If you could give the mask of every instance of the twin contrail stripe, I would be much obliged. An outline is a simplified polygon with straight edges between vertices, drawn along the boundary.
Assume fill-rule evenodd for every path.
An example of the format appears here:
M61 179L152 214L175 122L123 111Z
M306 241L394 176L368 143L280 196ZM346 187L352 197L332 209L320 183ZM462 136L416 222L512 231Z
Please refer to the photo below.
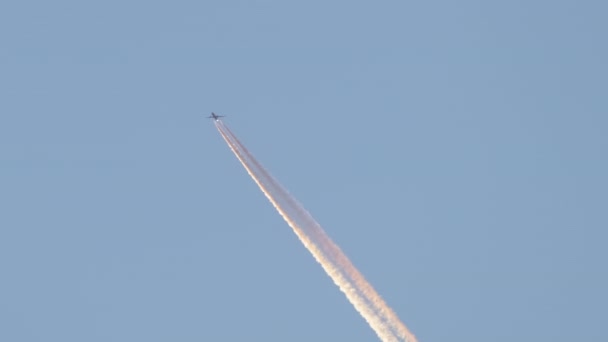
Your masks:
M292 229L300 240L356 309L368 323L382 341L398 341L417 342L415 336L410 332L340 249L327 235L323 229L295 198L260 164L232 132L229 128L220 121L215 120L216 127L237 158L271 203Z

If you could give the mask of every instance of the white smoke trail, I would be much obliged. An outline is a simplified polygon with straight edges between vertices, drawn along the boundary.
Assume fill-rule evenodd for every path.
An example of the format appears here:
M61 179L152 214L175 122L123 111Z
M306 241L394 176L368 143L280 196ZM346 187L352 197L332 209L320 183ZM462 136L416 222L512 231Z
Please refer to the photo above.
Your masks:
M221 134L244 167L275 208L294 231L297 236L317 261L334 281L334 282L347 297L372 328L383 341L398 341L391 332L366 304L364 299L361 297L344 276L330 261L323 251L311 241L309 237L299 228L273 196L271 192L258 176L254 172L251 166L241 153L239 149L220 128Z
M300 203L287 192L282 186L253 156L230 129L220 121L218 124L236 144L247 157L270 181L282 193L282 197L285 198L304 220L307 233L315 235L314 241L330 254L334 262L340 266L355 284L355 288L362 293L365 299L369 301L373 308L398 335L401 339L409 341L416 341L415 337L407 328L373 288L365 279L341 250L327 235L320 225Z
M216 121L216 126L220 133L241 163L269 200L294 231L303 244L307 248L353 305L383 341L400 341L416 342L416 339L360 273L335 243L329 238L321 227L296 199L291 196L265 169L253 156L231 131L220 121ZM281 205L279 198L287 203Z

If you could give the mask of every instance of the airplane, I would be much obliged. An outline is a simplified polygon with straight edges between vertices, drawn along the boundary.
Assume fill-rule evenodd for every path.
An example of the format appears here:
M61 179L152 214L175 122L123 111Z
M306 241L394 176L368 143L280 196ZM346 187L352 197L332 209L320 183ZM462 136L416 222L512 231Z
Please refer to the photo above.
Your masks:
M208 115L208 118L212 118L217 121L217 119L218 121L220 117L225 117L221 115L216 115L213 111L209 117Z

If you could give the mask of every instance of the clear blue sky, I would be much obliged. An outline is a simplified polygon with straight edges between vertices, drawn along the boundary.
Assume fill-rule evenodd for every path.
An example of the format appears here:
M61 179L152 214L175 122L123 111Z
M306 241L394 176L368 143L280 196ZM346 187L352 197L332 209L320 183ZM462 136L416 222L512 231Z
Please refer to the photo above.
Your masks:
M607 341L608 181L608 45L605 1L457 1L412 2L314 1L115 1L4 1L0 6L0 340L5 341L376 341L376 336L345 299L250 180L208 120L202 118L212 111L229 116L224 120L258 158L306 206L421 341Z

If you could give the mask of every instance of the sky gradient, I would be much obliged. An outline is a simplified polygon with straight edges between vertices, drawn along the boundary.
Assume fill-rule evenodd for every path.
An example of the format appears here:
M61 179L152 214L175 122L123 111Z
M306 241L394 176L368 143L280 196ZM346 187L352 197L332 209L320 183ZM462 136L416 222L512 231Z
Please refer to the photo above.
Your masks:
M303 203L421 342L442 341L608 341L606 322L607 292L608 123L607 4L601 1L415 2L311 1L177 1L173 2L113 1L93 3L63 1L2 2L0 12L0 341L313 341L376 341L376 336L319 267L245 173L206 116L215 110L268 170Z

